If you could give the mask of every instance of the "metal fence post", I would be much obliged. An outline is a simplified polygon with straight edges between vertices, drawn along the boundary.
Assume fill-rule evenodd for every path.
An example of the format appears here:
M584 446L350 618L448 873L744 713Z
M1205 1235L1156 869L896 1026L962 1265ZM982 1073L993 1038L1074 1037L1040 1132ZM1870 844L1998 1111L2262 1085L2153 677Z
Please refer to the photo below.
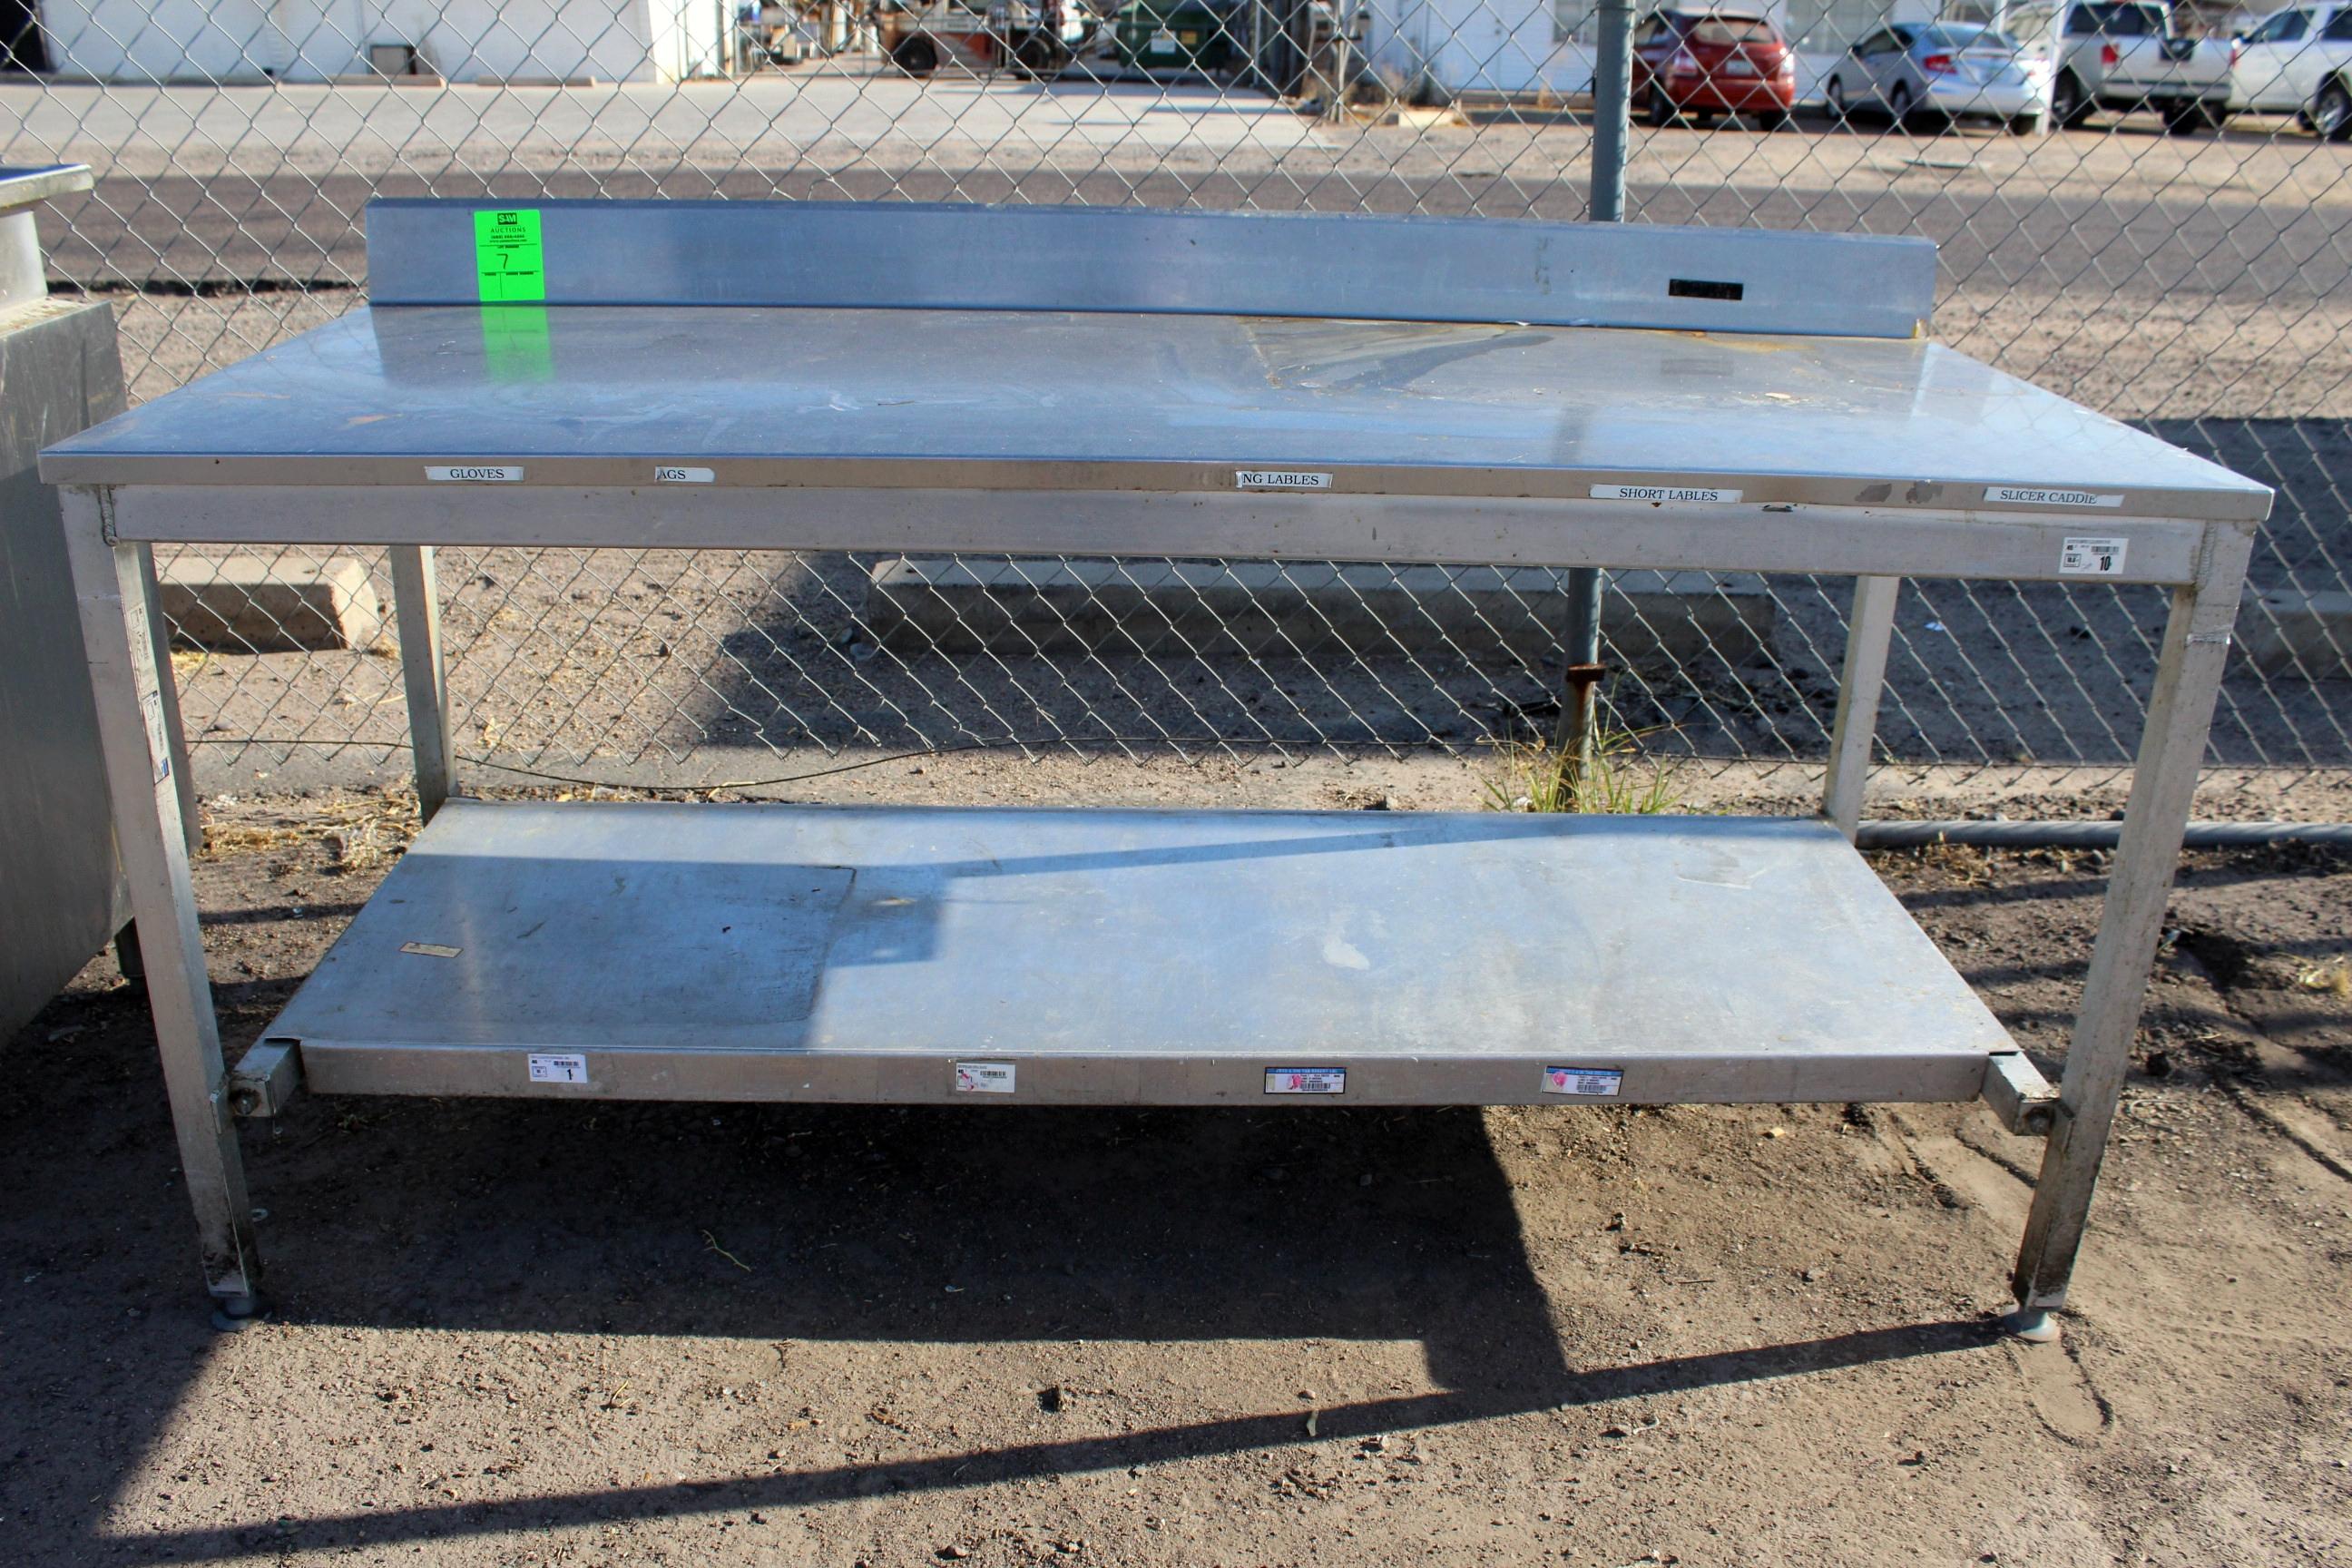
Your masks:
M1630 88L1632 0L1599 0L1596 13L1599 25L1593 82L1593 141L1591 153L1590 206L1592 222L1622 222L1624 210L1626 146L1630 132Z
M1593 129L1589 206L1592 222L1622 222L1624 214L1626 146L1630 132L1630 84L1632 0L1599 0L1599 29L1592 93ZM1577 567L1567 573L1566 671L1567 695L1562 750L1572 748L1580 778L1589 770L1593 745L1595 691L1601 670L1599 658L1603 574L1599 567Z

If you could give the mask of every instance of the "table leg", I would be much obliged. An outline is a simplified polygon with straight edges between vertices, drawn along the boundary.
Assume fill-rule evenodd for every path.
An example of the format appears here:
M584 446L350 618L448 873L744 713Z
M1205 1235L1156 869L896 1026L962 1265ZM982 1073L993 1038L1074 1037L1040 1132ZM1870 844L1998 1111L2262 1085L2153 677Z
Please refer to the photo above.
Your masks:
M2206 744L2252 542L2251 532L2218 523L2208 529L2196 583L2175 590L2126 811L2080 1008L2070 1042L2060 1096L2013 1279L2020 1310L2012 1325L2029 1339L2055 1337L2048 1314L2063 1306L2125 1078Z
M396 545L389 550L405 696L409 717L420 821L428 824L453 789L454 761L439 625L434 550L431 546Z
M174 758L166 663L159 669L160 639L150 619L152 568L140 546L110 544L104 536L104 492L69 489L62 495L65 530L121 862L139 932L147 993L180 1151L182 1171L196 1216L205 1283L223 1318L242 1321L259 1310L259 1261L236 1132L223 1094L223 1061L193 890L182 791L185 764Z
M1848 637L1824 785L1822 816L1851 841L1856 837L1865 796L1873 744L1901 577L1859 575L1848 620Z

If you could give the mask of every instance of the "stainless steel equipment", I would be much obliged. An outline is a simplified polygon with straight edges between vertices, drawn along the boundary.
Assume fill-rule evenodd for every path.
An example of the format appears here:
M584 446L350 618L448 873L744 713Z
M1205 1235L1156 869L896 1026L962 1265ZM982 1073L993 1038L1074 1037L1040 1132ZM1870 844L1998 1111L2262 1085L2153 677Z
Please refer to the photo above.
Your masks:
M11 1036L128 921L128 908L113 854L112 831L56 492L41 484L35 467L40 447L122 410L123 384L110 306L48 298L34 213L41 202L92 187L87 167L0 168L0 1040Z
M2012 1126L2052 1135L2015 1286L2032 1331L2063 1300L2182 831L2263 488L1921 339L1934 255L1913 241L1442 220L772 205L383 203L371 210L373 306L51 448L43 473L69 489L70 534L128 868L150 942L151 988L215 1297L248 1310L259 1281L228 1110L269 1113L303 1080L320 1091L1021 1103L1512 1103L1988 1099ZM918 810L449 803L450 752L432 616L433 544L934 550L1795 571L1859 575L1822 823L1768 820ZM2173 606L2124 837L2063 1089L2055 1096L1852 849L1897 583L1902 574L2167 584ZM392 544L426 830L232 1079L224 1072L197 938L142 578L157 541Z

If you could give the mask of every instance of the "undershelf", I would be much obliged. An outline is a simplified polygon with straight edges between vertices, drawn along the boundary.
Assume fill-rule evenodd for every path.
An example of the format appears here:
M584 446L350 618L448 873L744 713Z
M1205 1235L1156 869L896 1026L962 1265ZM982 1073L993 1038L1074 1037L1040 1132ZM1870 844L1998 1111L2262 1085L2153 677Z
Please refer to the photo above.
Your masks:
M456 800L441 810L263 1037L290 1043L314 1091L732 1100L1110 1104L1381 1104L1966 1100L1981 1092L1990 1058L2016 1049L2001 1027L1849 844L1820 822L1779 818L482 803Z

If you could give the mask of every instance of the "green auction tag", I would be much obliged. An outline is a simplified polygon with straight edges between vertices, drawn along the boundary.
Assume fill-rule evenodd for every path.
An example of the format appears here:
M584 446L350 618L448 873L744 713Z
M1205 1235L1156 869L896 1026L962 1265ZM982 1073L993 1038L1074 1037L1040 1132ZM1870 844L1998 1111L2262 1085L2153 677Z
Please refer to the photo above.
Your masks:
M546 297L541 215L537 209L487 209L475 212L476 260L480 298L484 302L543 300Z

